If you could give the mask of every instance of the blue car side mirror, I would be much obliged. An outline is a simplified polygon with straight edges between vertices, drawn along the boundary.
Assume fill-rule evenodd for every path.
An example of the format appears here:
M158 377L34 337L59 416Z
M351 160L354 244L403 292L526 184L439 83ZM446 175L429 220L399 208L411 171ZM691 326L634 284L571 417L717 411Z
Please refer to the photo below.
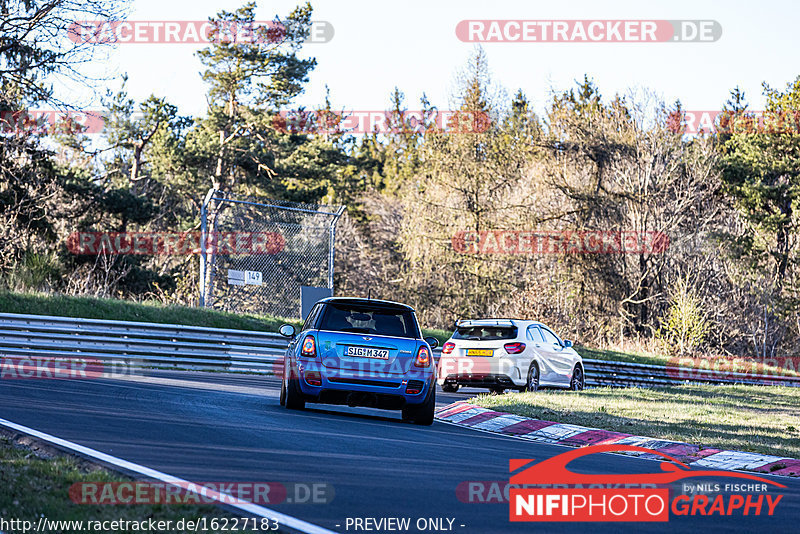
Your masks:
M436 349L434 348L438 347L439 343L438 339L434 337L427 337L423 339L428 343L431 348L432 349Z
M280 327L279 331L280 335L284 336L285 337L290 338L294 337L295 333L295 329L293 325L285 324Z

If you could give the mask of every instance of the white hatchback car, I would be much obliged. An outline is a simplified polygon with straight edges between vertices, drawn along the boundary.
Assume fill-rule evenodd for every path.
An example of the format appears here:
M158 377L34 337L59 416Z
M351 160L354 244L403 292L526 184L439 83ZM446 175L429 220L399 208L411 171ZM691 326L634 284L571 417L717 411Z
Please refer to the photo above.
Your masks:
M549 328L540 322L505 319L484 319L458 322L454 333L443 346L438 365L437 381L445 392L456 392L460 386L484 387L498 393L511 388L523 391L535 391L543 386L583 390L585 383L585 375L582 358L572 347L572 341L562 340Z

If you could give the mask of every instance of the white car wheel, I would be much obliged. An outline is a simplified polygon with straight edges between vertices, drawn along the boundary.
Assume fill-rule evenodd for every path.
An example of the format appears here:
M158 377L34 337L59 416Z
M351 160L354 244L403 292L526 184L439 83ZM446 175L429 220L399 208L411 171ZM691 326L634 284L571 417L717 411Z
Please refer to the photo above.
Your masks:
M539 388L539 384L540 374L538 364L534 361L530 366L527 373L526 382L525 386L521 387L520 390L522 392L536 392Z
M585 376L581 365L576 365L573 370L572 377L570 384L570 389L574 391L580 391L584 389L585 383Z

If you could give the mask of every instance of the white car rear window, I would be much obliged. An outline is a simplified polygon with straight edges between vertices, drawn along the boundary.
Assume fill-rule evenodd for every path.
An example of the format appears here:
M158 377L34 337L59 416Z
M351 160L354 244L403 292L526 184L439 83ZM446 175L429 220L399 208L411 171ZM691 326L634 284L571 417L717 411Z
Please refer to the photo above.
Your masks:
M494 340L515 339L517 336L517 327L487 326L470 326L468 327L461 327L457 328L453 335L453 339L476 340Z

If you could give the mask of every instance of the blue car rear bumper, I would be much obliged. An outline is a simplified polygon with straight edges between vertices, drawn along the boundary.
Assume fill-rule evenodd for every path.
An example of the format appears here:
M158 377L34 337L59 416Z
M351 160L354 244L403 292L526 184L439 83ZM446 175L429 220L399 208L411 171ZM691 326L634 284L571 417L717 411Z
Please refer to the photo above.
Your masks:
M425 401L431 388L435 387L433 368L419 369L415 368L404 374L392 373L367 373L356 370L338 369L326 367L313 360L297 358L297 376L301 392L310 400L323 403L371 406L389 409L399 409L406 405L420 404Z

